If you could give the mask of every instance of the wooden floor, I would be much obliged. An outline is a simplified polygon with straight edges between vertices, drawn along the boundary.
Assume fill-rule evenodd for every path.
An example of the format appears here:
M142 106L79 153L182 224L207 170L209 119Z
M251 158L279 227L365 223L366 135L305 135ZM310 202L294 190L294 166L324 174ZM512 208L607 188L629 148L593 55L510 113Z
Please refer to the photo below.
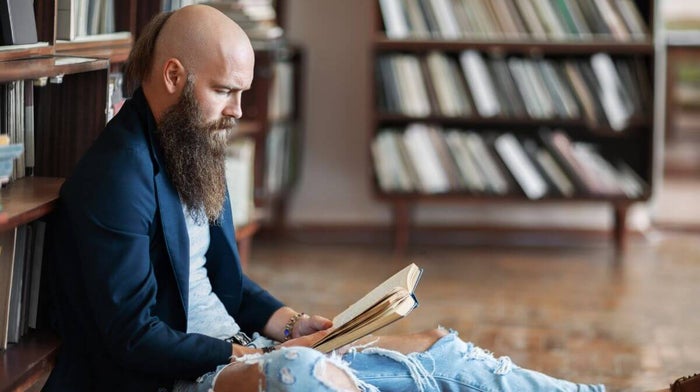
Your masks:
M605 383L610 391L639 391L665 388L677 377L700 371L700 234L677 234L651 233L645 238L633 239L625 255L618 258L608 242L587 240L577 247L428 247L414 248L408 256L399 260L393 259L390 248L343 245L316 245L259 241L254 244L248 274L297 310L332 316L401 266L412 260L425 269L417 292L421 305L412 315L384 330L397 333L415 331L441 325L456 329L462 337L499 355L508 355L519 365L578 382Z

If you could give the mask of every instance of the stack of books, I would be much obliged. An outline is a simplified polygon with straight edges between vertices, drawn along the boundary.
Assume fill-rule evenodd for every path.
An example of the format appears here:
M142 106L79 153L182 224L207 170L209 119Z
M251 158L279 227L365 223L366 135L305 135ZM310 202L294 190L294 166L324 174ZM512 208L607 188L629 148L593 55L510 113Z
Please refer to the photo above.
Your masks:
M633 169L621 159L608 159L592 144L571 140L567 133L560 130L541 130L535 134L526 135L500 131L476 132L464 129L444 129L439 126L413 122L405 128L383 128L370 145L379 188L388 193L420 193L429 194L452 193L466 193L478 196L492 195L507 196L525 195L528 199L582 197L623 197L632 199L642 197L648 190L648 186Z
M379 3L387 37L391 39L416 39L433 38L445 39L524 40L579 40L604 39L620 41L648 40L648 30L633 0L380 0Z
M220 10L241 26L254 44L263 41L275 40L281 38L283 34L283 29L278 25L276 11L272 0L219 0L215 1L205 1L204 3Z
M379 56L376 65L377 90L380 110L386 113L418 117L435 116L546 120L558 119L569 120L582 120L594 127L607 126L617 131L624 131L635 118L642 118L650 112L652 99L650 80L645 63L639 58L613 58L605 53L597 53L587 58L561 59L493 56L488 58L476 51L466 50L455 56L435 51L422 55L391 53Z

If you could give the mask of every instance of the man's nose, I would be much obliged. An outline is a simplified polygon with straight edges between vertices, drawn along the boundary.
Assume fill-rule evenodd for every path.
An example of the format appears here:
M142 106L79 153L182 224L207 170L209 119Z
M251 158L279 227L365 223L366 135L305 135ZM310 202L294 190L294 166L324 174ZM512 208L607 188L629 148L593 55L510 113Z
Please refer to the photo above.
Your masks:
M228 117L232 117L239 120L242 116L242 112L240 94L235 94L229 100L226 105L222 114Z

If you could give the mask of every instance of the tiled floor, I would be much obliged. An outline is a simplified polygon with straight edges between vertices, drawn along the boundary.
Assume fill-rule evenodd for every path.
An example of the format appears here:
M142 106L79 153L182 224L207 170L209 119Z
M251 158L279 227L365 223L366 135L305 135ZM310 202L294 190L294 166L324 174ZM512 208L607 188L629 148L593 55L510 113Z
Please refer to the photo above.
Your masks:
M440 324L458 330L463 338L492 351L497 355L508 355L520 365L579 382L603 382L613 391L639 391L664 389L674 378L700 371L700 234L673 234L653 233L645 239L632 239L628 252L619 259L608 242L583 241L580 247L557 248L509 247L488 248L468 247L440 247L414 248L406 259L395 260L389 248L342 245L308 245L296 243L255 242L249 274L296 309L332 316L405 263L413 261L424 267L425 271L417 293L422 304L414 313L384 331L398 333L430 328Z

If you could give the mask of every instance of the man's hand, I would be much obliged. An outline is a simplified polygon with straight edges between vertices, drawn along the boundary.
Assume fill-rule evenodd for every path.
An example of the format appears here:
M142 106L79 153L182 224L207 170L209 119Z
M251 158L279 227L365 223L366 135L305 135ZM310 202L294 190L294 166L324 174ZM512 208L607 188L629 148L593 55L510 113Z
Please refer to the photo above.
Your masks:
M287 337L285 334L285 330L290 322L294 322L291 328L291 338L297 338L311 334L319 331L326 330L332 326L332 321L324 317L316 315L312 316L304 315L298 316L298 312L291 308L285 306L275 311L266 324L263 330L263 335L276 341L284 342Z
M319 331L323 331L326 330L332 326L332 321L324 317L316 315L310 316L304 315L299 318L292 328L292 338L296 338L309 335Z
M299 346L308 347L313 347L314 344L323 338L331 332L329 329L325 329L308 334L300 337L294 338L280 344L280 346L287 347Z

